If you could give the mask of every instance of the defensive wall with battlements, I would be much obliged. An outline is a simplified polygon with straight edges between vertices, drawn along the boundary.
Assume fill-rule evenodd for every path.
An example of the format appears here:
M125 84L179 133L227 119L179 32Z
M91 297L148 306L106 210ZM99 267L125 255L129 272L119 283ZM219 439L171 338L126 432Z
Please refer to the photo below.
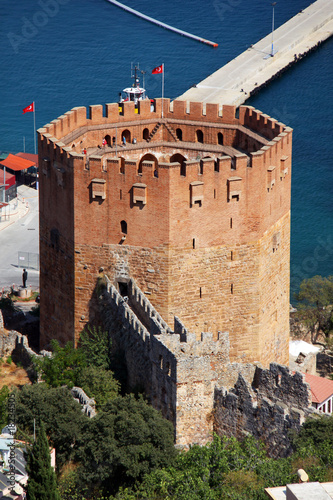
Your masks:
M162 100L157 98L152 107L149 101L139 102L138 108L131 102L92 106L85 108L75 108L39 130L40 194L40 229L41 345L46 346L52 338L76 343L80 332L85 325L96 320L95 286L99 273L104 272L122 295L128 295L129 283L132 277L166 324L172 324L175 316L200 340L202 332L210 332L214 341L218 341L219 332L229 332L231 360L246 362L260 361L266 367L272 361L288 364L289 306L290 194L292 129L251 107L241 106L237 115L235 107L164 100L162 117Z
M293 374L285 367L272 362L269 369L265 369L258 364L229 363L229 333L219 333L217 341L210 332L202 333L200 340L188 331L178 318L174 318L173 332L132 279L129 284L129 296L122 297L110 280L106 277L106 287L100 294L100 316L103 327L107 329L112 337L115 356L122 352L128 373L128 389L142 388L152 405L174 424L176 444L185 448L194 443L203 445L212 439L213 433L241 438L250 433L265 443L270 457L289 456L291 449L290 429L298 431L307 417L315 413L311 406L311 394L302 374L298 373Z

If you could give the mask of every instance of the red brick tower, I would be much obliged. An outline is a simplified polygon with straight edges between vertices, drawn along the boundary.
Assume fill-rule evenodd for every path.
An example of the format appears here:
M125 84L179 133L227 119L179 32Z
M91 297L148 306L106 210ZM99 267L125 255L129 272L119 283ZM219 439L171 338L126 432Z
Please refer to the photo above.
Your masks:
M136 111L133 103L107 104L103 115L103 106L90 106L88 119L86 108L75 108L39 130L40 193L41 317L41 343L44 347L53 338L76 341L81 330L94 316L92 298L100 268L125 293L128 279L133 278L171 328L174 315L178 316L188 329L197 334L209 330L216 339L218 330L230 332L230 359L247 362L260 361L266 366L272 361L288 364L289 316L290 182L292 129L250 107L241 106L237 119L235 107L211 104L189 103L164 100L164 118L161 118L161 100L157 100L152 110L149 101L142 101ZM124 136L127 146L121 145ZM102 147L104 137L108 145Z

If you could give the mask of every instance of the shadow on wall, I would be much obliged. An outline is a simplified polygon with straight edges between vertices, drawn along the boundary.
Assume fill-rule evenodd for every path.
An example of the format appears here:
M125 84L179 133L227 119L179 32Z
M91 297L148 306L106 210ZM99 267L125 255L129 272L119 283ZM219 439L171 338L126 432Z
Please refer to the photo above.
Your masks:
M112 316L112 320L108 321L107 329L111 338L111 350L110 357L111 369L113 372L115 377L119 382L121 386L121 394L123 395L130 392L131 388L128 381L128 372L126 362L126 357L125 352L120 343L117 339L121 333L123 326L119 318ZM99 328L106 329L104 318L106 314L101 301L106 290L106 281L103 268L101 268L88 304L89 316L89 321L84 323L84 328L89 326ZM143 392L143 388L139 391L137 388L137 392Z

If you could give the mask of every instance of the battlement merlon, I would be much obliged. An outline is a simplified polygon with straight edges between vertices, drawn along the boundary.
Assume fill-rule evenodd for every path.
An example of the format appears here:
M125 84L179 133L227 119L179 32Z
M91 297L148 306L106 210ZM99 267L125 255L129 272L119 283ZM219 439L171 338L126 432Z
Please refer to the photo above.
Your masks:
M88 109L82 106L73 108L44 126L46 132L59 139L81 128L103 125L119 124L127 122L139 122L146 119L160 120L162 116L162 99L155 99L155 106L152 108L149 100L139 102L139 106L136 110L134 102L123 102L120 107L118 103L110 103L103 105L91 105ZM236 106L223 105L220 113L220 104L215 104L196 102L174 101L170 104L170 99L164 98L163 103L164 118L183 120L184 122L191 121L199 121L205 123L211 123L231 125L239 124L258 132L269 139L271 139L284 131L286 127L275 119L250 106L240 106L239 111L239 118L236 118Z
M170 335L166 334L151 338L151 344L153 357L161 360L160 356L168 356L171 354L177 365L177 385L190 383L192 380L211 381L217 381L221 374L221 370L229 364L229 333L219 333L219 337L217 341L213 340L212 333L202 333L202 340L197 341L191 335L191 340L186 342L181 342L179 335L174 334ZM161 350L161 344L166 350Z
M214 341L212 333L208 332L202 332L200 341L197 339L195 334L189 333L183 336L175 333L173 334L162 334L155 338L160 342L179 359L183 357L188 358L188 356L199 357L206 355L217 355L222 356L229 360L229 350L230 346L229 341L229 336L228 332L218 332L218 339Z

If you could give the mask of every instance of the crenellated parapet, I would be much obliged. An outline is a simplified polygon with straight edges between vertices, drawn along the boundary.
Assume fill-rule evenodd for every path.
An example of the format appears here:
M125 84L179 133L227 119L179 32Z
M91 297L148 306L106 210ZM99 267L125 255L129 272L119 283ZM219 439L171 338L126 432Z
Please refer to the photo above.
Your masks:
M292 374L287 367L272 362L268 370L257 366L252 376L245 378L240 370L233 388L228 390L224 387L217 386L215 390L214 410L215 420L214 431L221 435L233 436L237 438L242 438L246 432L264 442L267 448L270 457L287 457L292 451L292 432L298 432L306 419L316 414L316 410L311 407L311 394L309 386L304 380L304 376L299 373Z
M149 338L151 343L153 337L167 349L173 356L186 357L190 355L199 357L204 355L217 354L223 352L226 360L228 360L229 352L229 344L228 333L219 332L218 337L215 341L211 332L202 332L199 341L195 334L191 334L182 323L180 319L175 317L175 332L170 328L137 285L133 279L129 280L128 287L129 296L123 297L112 283L110 279L105 274L106 291L112 301L116 307L123 320L127 322L131 327L133 334L138 335L145 340ZM137 316L134 310L137 305L146 313L146 322L149 323L151 319L155 320L154 326L146 328Z
M142 292L133 279L130 280L128 284L129 300L133 308L133 304L138 308L140 308L141 313L145 316L146 322L150 323L153 318L156 331L160 334L165 333L173 333L171 328L166 323L158 312L150 302L146 295Z
M226 139L230 136L229 143L235 140L230 131L238 129L245 137L248 132L257 133L257 142L263 139L271 140L283 132L290 132L283 124L250 106L240 106L239 118L236 118L236 107L226 105L221 107L217 104L206 104L198 102L172 101L165 98L163 104L164 114L162 119L162 100L157 98L153 107L149 101L141 101L136 109L133 102L115 103L103 105L93 105L88 108L82 107L76 107L55 119L38 130L40 136L45 137L56 145L60 142L71 148L80 146L101 145L103 137L108 134L115 138L118 130L120 139L124 131L129 130L132 136L141 142L141 135L147 140L153 129L161 123L166 123L163 134L161 129L152 139L170 141L174 140L200 142L195 136L196 129L203 129L205 143L218 144L217 140L207 132L207 127L225 129ZM193 128L193 133L187 132ZM244 140L242 145L246 146ZM178 128L180 132L176 132Z
M125 351L130 384L143 386L154 407L162 411L163 415L175 423L175 436L177 444L185 446L193 442L205 443L211 439L213 420L207 418L213 408L214 387L229 363L229 338L227 333L219 333L218 339L214 340L211 333L203 332L199 341L194 334L189 333L179 319L175 317L175 333L171 331L161 317L153 307L133 280L128 285L129 296L122 297L106 275L106 292L102 299L102 316L103 324L110 332L117 347ZM150 327L146 328L136 315L135 308L138 304L144 309L150 320ZM115 328L119 321L122 326L117 334ZM187 393L192 393L192 398L188 398Z

